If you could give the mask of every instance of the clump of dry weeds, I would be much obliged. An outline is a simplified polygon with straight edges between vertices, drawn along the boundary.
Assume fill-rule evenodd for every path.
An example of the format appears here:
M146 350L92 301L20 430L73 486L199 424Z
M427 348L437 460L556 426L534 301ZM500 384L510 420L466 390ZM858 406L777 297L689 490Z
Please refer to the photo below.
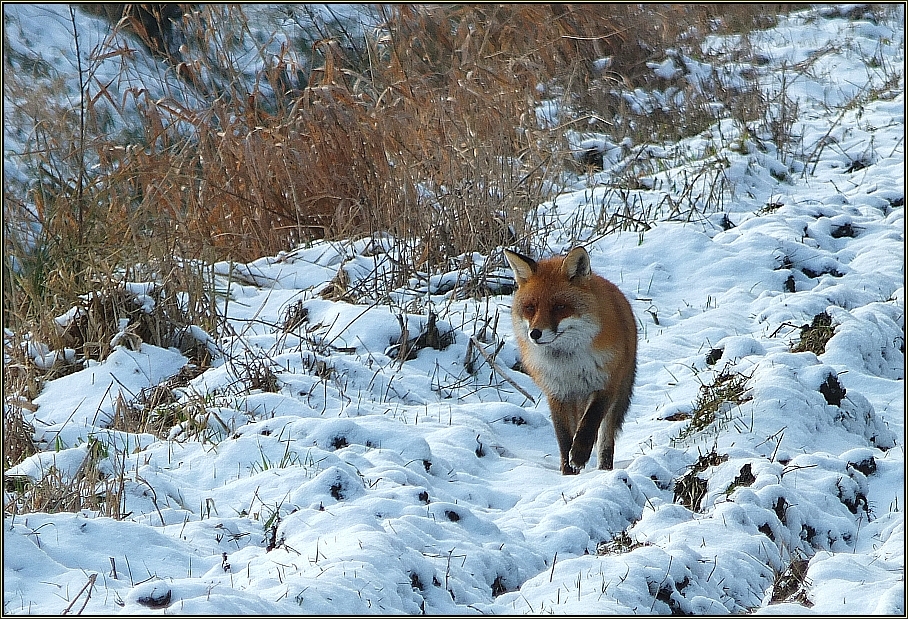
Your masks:
M689 415L684 415L691 420L673 441L680 442L699 432L708 428L718 421L725 421L724 417L730 409L751 400L752 397L747 387L748 376L726 369L718 373L711 384L701 384L700 392Z
M696 463L683 475L676 480L674 486L674 500L695 512L700 512L703 508L702 503L707 494L708 484L707 480L701 478L700 474L727 461L729 455L717 453L715 445L707 454L701 454Z
M831 339L835 331L835 327L830 316L825 312L821 312L813 317L810 324L805 324L801 326L798 342L792 344L790 348L791 352L812 352L816 355L820 355L824 353L827 342Z
M95 511L100 515L119 519L124 516L123 507L126 479L121 462L117 473L110 470L107 446L92 437L86 446L84 459L79 467L71 473L67 473L51 465L38 480L22 475L4 476L4 489L6 493L4 513L11 515L35 512L55 513L60 512L75 512L85 509Z

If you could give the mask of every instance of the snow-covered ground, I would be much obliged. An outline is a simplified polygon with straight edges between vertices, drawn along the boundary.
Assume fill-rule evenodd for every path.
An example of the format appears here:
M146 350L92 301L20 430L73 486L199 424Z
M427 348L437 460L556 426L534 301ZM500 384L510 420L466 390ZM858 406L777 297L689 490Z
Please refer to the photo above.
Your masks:
M579 225L609 205L608 172L578 178L575 186L539 209L539 246L556 252L585 241L595 270L617 284L633 303L640 339L636 390L616 451L616 470L560 476L557 447L544 400L528 376L512 369L517 359L507 295L466 301L446 291L456 272L361 304L327 300L318 295L343 267L351 284L377 282L393 267L393 249L379 240L320 244L242 265L219 265L233 335L217 343L224 354L179 392L182 401L203 400L207 429L187 422L165 439L107 430L120 394L127 399L175 374L188 362L180 353L144 344L137 350L120 347L105 361L46 384L29 419L48 448L8 471L38 478L51 467L70 475L85 461L91 437L109 447L100 467L113 475L125 467L125 518L119 521L85 512L7 516L4 523L4 613L59 614L69 606L86 614L159 612L212 614L453 613L734 613L905 614L904 305L904 79L888 80L904 66L904 11L893 25L831 15L820 18L815 10L791 16L750 41L767 63L759 69L769 96L785 84L799 111L796 146L782 153L728 120L663 152L666 164L634 193L638 204L656 203L708 166L719 171L727 192L722 211L685 221L659 221L650 230L597 237ZM704 428L686 431L701 388L725 374L744 380L743 398L723 405ZM425 327L430 309L454 342L442 350L425 347L409 362L391 358L404 320L412 337ZM789 352L801 329L825 311L836 329L823 354ZM803 588L789 601L770 605L774 582L802 560L809 560ZM704 493L686 506L675 494L693 469ZM249 376L267 369L277 378L276 392L250 388ZM508 275L502 256L473 256L475 266ZM495 355L495 368L469 348L478 345ZM837 382L846 395L830 399L828 386ZM809 59L810 70L792 70Z

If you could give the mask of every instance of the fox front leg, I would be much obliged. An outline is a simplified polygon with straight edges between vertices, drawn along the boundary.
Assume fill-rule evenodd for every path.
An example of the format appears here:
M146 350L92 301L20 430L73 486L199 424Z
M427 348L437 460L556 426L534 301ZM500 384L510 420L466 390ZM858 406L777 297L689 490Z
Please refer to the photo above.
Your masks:
M557 402L550 400L551 417L560 453L560 470L563 475L577 475L582 467L573 467L570 461L570 454L576 423L571 423L576 414L576 407L571 405Z
M589 460L593 447L597 440L597 435L601 437L601 427L608 405L608 399L604 391L598 391L591 398L572 439L569 461L572 466L579 469L583 468ZM600 460L599 469L605 468L611 469L612 464L610 456L606 468ZM611 450L613 453L613 442Z

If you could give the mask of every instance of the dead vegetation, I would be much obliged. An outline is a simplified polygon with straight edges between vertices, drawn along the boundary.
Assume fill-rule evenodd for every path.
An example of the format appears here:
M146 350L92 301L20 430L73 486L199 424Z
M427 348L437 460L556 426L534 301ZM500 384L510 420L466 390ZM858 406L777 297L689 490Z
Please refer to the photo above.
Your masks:
M538 124L535 110L542 98L558 97L618 141L632 133L637 142L695 132L711 116L695 122L700 105L658 110L656 117L629 109L617 90L620 87L658 87L647 61L663 61L667 45L693 50L706 33L766 25L767 7L722 7L718 5L393 5L378 9L382 23L378 36L358 39L349 32L335 33L312 46L309 66L301 68L290 51L268 62L251 83L223 42L249 40L247 17L241 7L197 6L171 22L173 14L162 15L186 49L176 72L185 89L225 94L190 110L173 95L155 99L136 92L135 119L140 123L127 144L109 144L111 92L88 92L76 112L45 107L21 107L19 112L40 129L36 139L44 144L34 162L43 179L36 191L11 191L20 210L34 203L32 215L51 238L69 239L75 274L103 266L93 260L86 264L88 243L116 243L147 252L149 229L171 240L173 251L186 257L230 257L245 261L313 238L350 238L383 231L408 240L413 264L435 264L466 251L488 251L522 236L525 214L543 199L572 154L563 139L564 127L548 128ZM153 29L133 15L114 28L139 29L147 47L168 48L171 33L155 45ZM66 247L47 246L52 263ZM26 100L26 80L11 85ZM65 148L67 136L76 136L78 149Z
M597 544L596 554L599 556L617 555L626 553L640 547L647 546L647 542L640 542L633 539L627 531L621 531L610 540L601 542Z
M786 568L775 576L769 603L779 603L786 602L798 604L810 608L813 604L808 597L808 591L812 583L807 576L807 572L809 564L809 559L803 557L796 553Z
M826 344L834 335L835 327L833 326L831 317L824 311L814 316L810 324L801 325L798 342L792 344L790 348L791 352L812 352L818 356L824 353Z
M4 476L4 489L9 500L4 500L4 513L12 515L37 512L53 513L58 512L77 512L84 509L95 511L100 515L116 518L123 517L123 507L126 478L125 472L114 463L106 446L98 439L90 439L86 445L84 459L74 471L68 472L54 465L49 466L38 480L24 475Z
M701 384L700 392L689 414L685 414L684 418L691 419L688 424L673 441L679 443L699 432L704 431L718 421L727 421L729 411L752 399L747 386L748 377L733 371L724 370L718 373L711 384Z
M728 460L728 454L719 454L714 446L709 452L700 455L696 463L683 475L674 482L674 500L694 512L701 512L704 508L703 501L707 494L708 482L699 475L712 467L718 466Z

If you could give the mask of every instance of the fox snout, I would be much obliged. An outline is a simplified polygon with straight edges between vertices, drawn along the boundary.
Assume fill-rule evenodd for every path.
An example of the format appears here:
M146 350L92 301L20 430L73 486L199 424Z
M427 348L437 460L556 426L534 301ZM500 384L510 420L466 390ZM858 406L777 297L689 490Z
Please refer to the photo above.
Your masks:
M545 345L553 343L561 334L558 330L550 329L530 328L527 333L528 336L531 342L536 345Z

